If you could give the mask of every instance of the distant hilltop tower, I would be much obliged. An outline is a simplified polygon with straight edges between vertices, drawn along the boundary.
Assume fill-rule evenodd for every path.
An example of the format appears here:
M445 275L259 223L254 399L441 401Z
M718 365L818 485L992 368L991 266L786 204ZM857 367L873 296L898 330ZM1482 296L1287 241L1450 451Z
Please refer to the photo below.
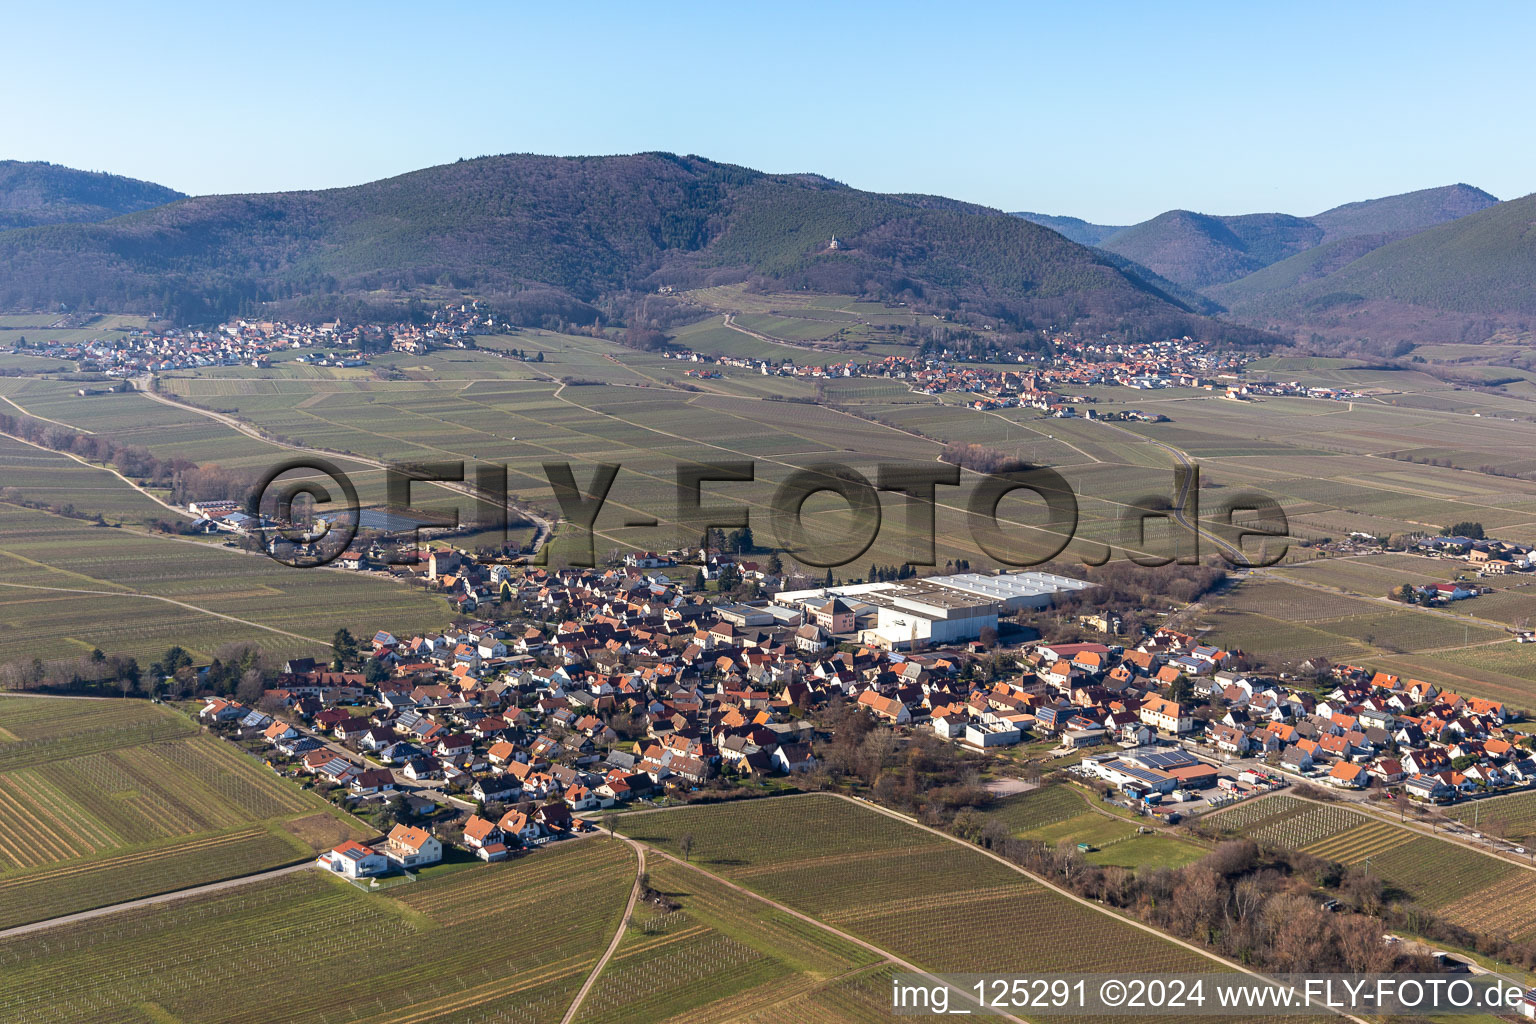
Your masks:
M836 251L842 249L843 246L839 239L834 235L831 239L827 247L828 251Z

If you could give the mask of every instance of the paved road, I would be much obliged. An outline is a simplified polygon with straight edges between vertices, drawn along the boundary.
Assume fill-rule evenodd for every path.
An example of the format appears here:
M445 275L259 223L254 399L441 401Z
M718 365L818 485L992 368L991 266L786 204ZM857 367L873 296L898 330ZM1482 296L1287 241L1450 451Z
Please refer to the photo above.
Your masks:
M396 791L408 796L419 796L439 804L446 803L460 809L475 810L477 806L474 802L449 795L444 790L447 784L441 780L409 780L395 774ZM350 749L333 738L315 730L306 724L285 718L296 729L302 734L318 741L329 751L353 763L369 768L388 767L394 773L394 766L386 765L369 757L364 753Z
M0 939L33 933L58 926L101 917L136 908L170 902L190 897L234 888L315 868L312 859L298 864L143 898L0 930Z

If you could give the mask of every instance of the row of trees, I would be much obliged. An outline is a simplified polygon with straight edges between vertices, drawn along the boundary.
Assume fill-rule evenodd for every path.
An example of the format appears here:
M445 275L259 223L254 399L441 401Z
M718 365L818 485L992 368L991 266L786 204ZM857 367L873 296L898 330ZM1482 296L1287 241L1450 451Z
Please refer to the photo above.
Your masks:
M965 810L983 808L994 799L978 779L985 755L960 748L923 729L903 738L889 726L877 723L862 707L837 695L813 718L818 730L830 733L829 740L817 744L818 770L811 778L798 780L812 786L851 785L864 787L878 802L913 815L928 824L944 826Z
M146 486L169 488L176 503L227 498L248 492L261 476L258 469L232 469L215 465L202 466L181 457L161 458L142 446L129 445L103 434L86 434L23 415L0 414L0 432L57 451L74 455L94 463L111 467L121 474Z
M106 654L98 648L83 657L45 661L37 657L0 664L0 691L58 692L81 695L166 697L177 699L202 694L233 696L248 703L257 704L275 676L278 669L258 644L236 641L216 647L210 665L199 671L191 654L179 646L173 646L145 669L131 656Z
M1117 866L1103 867L1091 864L1069 843L1054 845L1011 838L1002 824L992 821L977 831L969 820L961 820L961 828L972 828L967 838L1084 897L1104 902L1168 933L1195 942L1231 959L1269 971L1382 973L1431 970L1428 959L1384 942L1383 921L1369 915L1383 906L1381 881L1360 870L1342 874L1338 865L1298 852L1262 849L1250 839L1223 842L1201 860L1180 869L1154 868L1135 872ZM1319 886L1337 888L1353 909L1333 914L1322 909L1315 894Z
M940 457L943 461L984 474L1011 472L1030 468L1028 463L1014 455L982 445L973 443L952 442L945 445Z
M39 657L0 664L0 691L66 692L99 695L134 692L142 685L143 673L133 657L109 656L97 648L87 655L71 659L44 660Z

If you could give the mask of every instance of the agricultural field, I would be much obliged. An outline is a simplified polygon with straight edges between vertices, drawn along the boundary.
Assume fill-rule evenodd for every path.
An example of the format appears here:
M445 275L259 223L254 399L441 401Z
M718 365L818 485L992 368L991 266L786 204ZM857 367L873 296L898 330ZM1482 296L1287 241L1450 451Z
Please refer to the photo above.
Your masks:
M1094 798L1070 785L1060 784L1041 788L1006 798L986 812L988 817L1003 823L1016 838L1035 840L1053 845L1060 843L1087 843L1095 848L1084 856L1090 863L1128 867L1176 867L1198 860L1208 850L1198 844L1171 836L1138 834L1135 821L1094 809L1091 803Z
M664 910L644 903L638 908L616 954L584 1002L576 1020L585 1024L648 1024L685 1014L700 1020L741 1019L776 1010L782 1014L830 983L879 961L877 955L726 886L705 873L663 860L648 865L651 884L677 906Z
M330 637L343 625L365 635L381 627L409 633L442 626L449 614L442 599L394 582L331 569L294 569L267 558L202 543L112 528L0 503L0 566L7 571L0 592L0 661L74 659L98 649L110 654L133 656L145 665L178 644L206 664L220 645L235 641L256 641L273 657L324 655Z
M1251 799L1202 817L1201 823L1212 828L1253 839L1262 844L1301 849L1361 824L1366 820L1358 813L1340 806L1318 804L1281 794L1257 799Z
M1238 804L1203 818L1204 823L1226 831L1302 851L1350 867L1361 867L1383 880L1386 898L1431 909L1447 920L1471 930L1522 938L1536 935L1536 874L1515 864L1451 842L1430 837L1340 806L1318 804L1282 794Z
M1489 834L1502 837L1516 843L1521 843L1536 836L1536 792L1523 792L1507 796L1476 800L1448 808L1447 813L1461 822Z
M1211 960L1116 918L1089 909L971 848L860 805L827 795L770 799L624 816L621 827L626 834L680 856L679 837L691 835L691 862L929 969L939 971L1135 970L1139 964L1171 971L1208 970ZM1014 936L1014 941L999 945L997 935Z
M5 499L14 502L24 501L75 512L88 517L100 516L107 522L139 525L175 517L168 509L104 468L83 464L67 456L0 435L0 485Z
M1301 847L1305 852L1350 866L1373 862L1376 857L1414 841L1413 834L1398 826L1387 822L1372 821L1353 825Z
M1417 837L1371 859L1371 871L1386 882L1389 893L1430 908L1440 908L1456 900L1502 881L1514 874L1526 874L1526 870L1509 862L1470 850L1457 844L1424 836ZM1474 920L1464 919L1457 922L1471 928L1477 928Z
M1249 578L1201 610L1197 625L1211 630L1224 646L1254 653L1276 663L1293 662L1320 656L1334 662L1379 665L1388 659L1414 655L1401 663L1411 666L1439 655L1454 658L1465 656L1464 648L1493 657L1507 651L1510 657L1522 660L1511 635L1503 626L1473 619L1477 599L1461 602L1446 610L1429 610L1390 603L1378 597L1353 596L1292 581L1312 571L1312 564ZM1457 685L1475 694L1512 699L1510 694L1497 692L1496 679L1485 685ZM1410 667L1403 670L1411 677L1427 678Z
M1276 570L1276 575L1317 583L1359 594L1382 596L1404 583L1419 586L1445 582L1466 571L1460 562L1403 554L1374 554L1366 556L1315 559L1300 566L1286 566Z
M364 836L364 828L317 797L275 775L244 752L216 738L200 734L190 720L167 707L136 700L89 700L7 697L0 700L0 928L292 863L344 838Z
M634 873L634 854L620 842L594 839L561 845L507 863L475 867L374 894L311 870L150 908L136 909L0 941L0 967L8 981L0 995L0 1018L11 1024L74 1021L125 1024L174 1021L189 1024L557 1024L621 920ZM522 938L508 935L514 921L542 921ZM359 942L388 955L359 955Z
M1042 787L1002 799L987 811L988 816L1001 822L1009 828L1012 834L1021 836L1028 831L1055 824L1081 814L1086 808L1083 796L1070 785L1041 786Z
M1296 398L1231 403L1204 391L1135 392L1110 386L1081 389L1103 413L1132 408L1164 413L1169 422L1117 424L1050 418L1028 408L977 412L959 395L923 396L887 379L797 380L720 367L718 377L685 377L692 364L626 348L607 338L522 330L477 339L478 349L379 355L368 368L344 370L301 364L284 354L269 368L223 367L165 375L163 391L211 411L230 414L283 442L372 458L506 463L514 496L554 512L543 462L554 459L623 466L597 525L599 551L666 548L692 541L676 525L675 469L708 460L746 458L756 462L757 480L717 489L751 510L761 539L775 541L766 517L777 482L812 462L847 462L870 477L889 460L932 462L948 441L976 442L1060 470L1076 490L1080 522L1067 562L1122 544L1120 518L1128 502L1170 490L1174 445L1200 463L1202 516L1210 523L1227 494L1255 489L1281 501L1295 537L1321 539L1356 529L1398 534L1470 519L1511 540L1536 540L1536 482L1478 470L1536 472L1536 460L1510 455L1536 450L1528 396L1457 388L1428 374L1314 360L1264 362L1259 372L1365 389L1367 397L1349 403ZM1536 592L1500 580L1497 593L1436 613L1371 601L1397 582L1441 579L1455 567L1422 558L1314 559L1315 551L1296 547L1292 565L1250 580L1195 621L1221 643L1278 663L1313 656L1369 664L1404 657L1427 662L1422 678L1516 703L1536 685L1536 666L1502 643L1504 628L1536 619ZM700 350L813 365L891 347L893 328L921 320L903 309L833 295L765 294L726 285L689 294L717 315L677 329L676 342ZM35 416L144 445L157 454L239 469L263 468L292 453L201 415L136 394L78 397L75 381L0 377L0 397ZM159 515L153 502L105 474L0 444L0 461L27 500L73 503L79 511L134 525ZM970 533L966 499L974 474L959 489L940 488L938 559L986 562ZM899 497L890 494L875 557L890 564L913 554L897 529ZM844 536L850 523L840 501L823 495L806 507L817 536ZM1042 542L1040 509L1011 498L1001 511L1009 529ZM370 505L383 501L383 471L339 458ZM466 510L462 500L425 486L412 499L425 508ZM132 620L123 603L104 598L106 615ZM773 340L765 341L724 325L727 311L738 325ZM653 516L659 528L627 525ZM1155 526L1145 546L1163 544Z
M1451 648L1411 657L1383 657L1370 662L1374 668L1407 677L1422 679L1444 689L1506 701L1511 708L1523 711L1536 707L1536 680L1531 665L1530 647L1509 641L1463 648Z
M1416 841L1415 833L1391 823L1374 819L1341 805L1319 804L1283 795L1243 802L1203 818L1204 824L1269 845L1294 849L1349 866L1367 862L1374 868L1379 855Z
M1447 919L1471 929L1520 941L1529 941L1536 936L1536 872L1512 870L1491 882L1439 907L1439 913Z

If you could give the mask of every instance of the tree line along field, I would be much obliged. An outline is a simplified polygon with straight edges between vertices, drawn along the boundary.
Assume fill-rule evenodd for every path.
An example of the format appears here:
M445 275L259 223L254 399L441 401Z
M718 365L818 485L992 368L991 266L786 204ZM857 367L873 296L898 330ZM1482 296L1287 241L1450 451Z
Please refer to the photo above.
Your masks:
M0 487L10 497L55 508L71 507L84 516L99 516L109 521L140 525L170 516L167 509L104 469L82 464L64 455L0 435Z
M0 563L7 571L0 589L0 661L81 657L97 647L110 654L132 655L146 664L176 644L205 662L221 644L236 641L258 642L270 656L323 655L329 638L342 625L361 633L383 628L409 633L441 626L448 612L441 599L390 581L329 569L294 569L267 558L203 544L102 527L40 511L0 504Z
M366 829L317 797L280 778L235 747L202 733L178 712L146 701L0 697L0 929L291 863L347 837L362 838Z
M1205 826L1274 846L1291 848L1351 867L1363 868L1383 880L1386 898L1417 905L1467 929L1524 940L1536 935L1536 872L1465 846L1418 833L1397 824L1338 805L1321 804L1282 794L1246 801L1201 818Z
M11 1024L52 1022L230 1024L557 1024L618 925L634 875L634 855L623 843L598 838L555 846L514 861L451 872L382 893L368 893L336 878L309 871L0 940L0 1018Z
M624 816L621 829L630 836L681 857L678 839L691 834L693 863L874 944L926 969L947 972L1136 970L1199 971L1211 969L1213 960L1110 915L1097 913L969 847L846 800L821 795L753 801Z

